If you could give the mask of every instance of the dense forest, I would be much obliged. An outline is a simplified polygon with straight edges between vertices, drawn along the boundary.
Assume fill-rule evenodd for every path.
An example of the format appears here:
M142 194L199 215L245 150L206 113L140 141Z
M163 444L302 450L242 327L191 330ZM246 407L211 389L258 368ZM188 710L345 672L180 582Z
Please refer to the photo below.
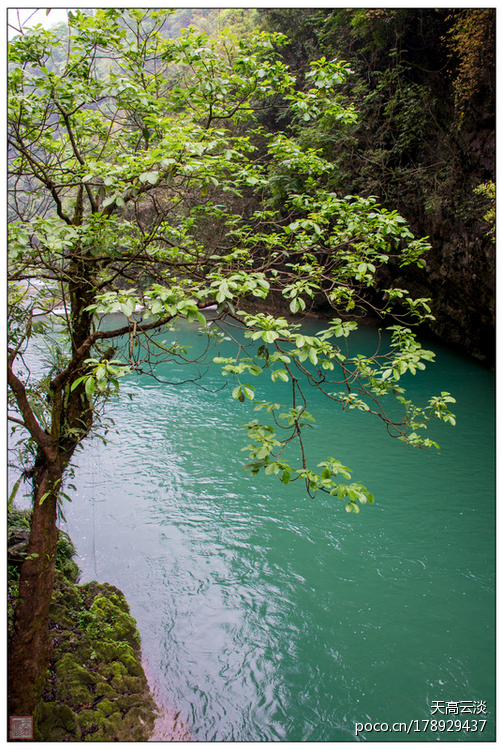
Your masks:
M223 339L226 321L239 328L251 346L237 345L236 357L213 359L234 382L233 399L254 401L255 390L248 381L266 371L274 382L291 383L291 403L284 413L276 402L253 401L266 420L247 423L249 472L303 483L310 496L319 492L344 501L346 512L357 512L374 497L366 487L351 480L350 470L330 455L313 467L306 459L303 436L310 420L307 383L344 409L356 409L382 421L386 432L414 447L436 446L422 432L432 418L455 424L450 393L443 391L422 408L407 401L401 377L422 370L434 357L410 329L436 337L491 366L494 360L494 80L495 10L353 9L182 10L72 11L69 25L20 33L10 43L8 135L9 197L9 335L8 350L9 420L17 441L15 467L32 486L33 512L24 561L17 568L9 665L11 711L32 714L52 649L46 622L54 584L59 514L69 491L73 455L92 433L107 434L101 419L123 376L134 372L154 374L156 362L190 363L186 348L154 337L181 318L198 326L211 344ZM362 321L390 329L390 345L370 356L350 356L342 343ZM35 377L24 359L34 341L48 340L43 376ZM326 327L318 336L303 335L298 324L308 315L320 317ZM123 313L122 325L111 330L99 322L105 314ZM390 417L380 400L395 398L401 415ZM50 340L52 314L58 316L62 329L58 342ZM292 445L297 445L302 468L293 469L287 457ZM203 312L215 308L217 324L210 328Z

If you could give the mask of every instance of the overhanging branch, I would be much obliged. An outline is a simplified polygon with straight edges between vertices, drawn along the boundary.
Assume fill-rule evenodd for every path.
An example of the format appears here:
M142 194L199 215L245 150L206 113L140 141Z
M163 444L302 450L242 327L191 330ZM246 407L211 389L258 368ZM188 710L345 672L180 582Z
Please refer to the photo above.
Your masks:
M97 341L113 339L130 333L130 324L121 328L108 331L97 331L89 335L81 345L75 352L71 362L66 369L59 373L50 383L51 390L55 392L62 388L69 380L71 376L81 364L83 360L89 352L91 348ZM136 334L141 333L161 327L173 319L173 316L169 315L159 320L149 324L140 325L136 324Z

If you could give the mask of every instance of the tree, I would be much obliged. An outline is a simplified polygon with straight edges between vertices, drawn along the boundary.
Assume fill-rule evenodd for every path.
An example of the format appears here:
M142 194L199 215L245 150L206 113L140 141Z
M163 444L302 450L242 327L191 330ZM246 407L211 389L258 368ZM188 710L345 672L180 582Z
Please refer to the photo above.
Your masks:
M247 425L252 473L277 474L284 483L301 479L309 492L321 490L346 501L346 510L358 512L358 503L373 502L370 491L351 480L350 471L332 456L309 468L304 457L302 426L311 420L302 378L345 408L365 410L381 418L390 433L416 446L434 445L417 432L433 416L453 423L449 393L431 399L425 409L414 407L406 398L399 377L422 368L434 353L422 349L407 324L430 315L428 299L413 300L404 289L389 289L379 302L372 290L379 268L389 262L419 265L428 241L415 239L398 213L380 208L375 198L341 197L325 189L331 164L294 137L303 122L326 119L352 122L355 112L338 101L337 89L349 72L344 62L314 61L303 89L275 53L286 37L261 33L237 38L225 31L216 39L189 30L173 41L161 34L168 12L107 9L88 15L80 11L69 12L69 38L39 28L16 37L10 45L8 132L9 154L9 347L8 351L9 419L21 436L22 475L33 483L33 508L29 545L21 573L14 634L9 651L9 711L32 714L51 651L46 622L53 584L58 519L73 455L93 429L99 429L101 410L126 373L153 368L157 359L188 361L181 345L162 343L156 334L182 317L200 327L209 340L221 335L206 323L203 308L217 304L217 323L222 329L225 319L238 326L251 345L238 344L234 360L220 360L225 374L236 378L233 398L254 400L254 388L240 378L268 371L273 379L292 383L290 407L256 400L255 407L269 415L264 424L255 419ZM367 308L383 317L395 313L390 349L368 357L350 357L343 343ZM337 316L319 336L307 336L285 318L258 311L253 301L268 300L280 294L292 314L302 314L317 294L327 300ZM288 132L268 132L256 123L260 112L289 111L291 124ZM40 378L31 374L25 354L35 342L46 346L46 365ZM299 442L303 467L295 472L284 457L287 444ZM385 394L395 396L404 413L393 421L380 403ZM124 323L110 331L104 314L122 312ZM53 320L59 337L54 344Z

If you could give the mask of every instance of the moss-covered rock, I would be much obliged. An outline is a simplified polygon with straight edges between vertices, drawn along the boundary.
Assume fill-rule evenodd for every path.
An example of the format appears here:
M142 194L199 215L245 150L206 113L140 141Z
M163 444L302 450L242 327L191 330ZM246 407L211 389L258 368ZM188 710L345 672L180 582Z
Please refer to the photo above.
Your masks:
M126 642L130 644L135 648L139 648L140 642L135 620L131 617L118 596L112 593L109 598L100 595L96 596L89 611L93 614L104 624L112 627L115 632L117 640Z
M156 707L147 684L140 657L140 640L136 625L123 594L113 586L94 582L81 586L71 582L61 572L57 572L52 602L49 614L50 630L54 646L53 657L40 703L35 716L36 736L39 741L146 741L153 729L156 713Z
M34 739L45 740L48 736L53 741L62 741L68 733L74 732L76 727L76 715L68 706L55 703L43 703L40 709L36 730L36 738L34 732Z

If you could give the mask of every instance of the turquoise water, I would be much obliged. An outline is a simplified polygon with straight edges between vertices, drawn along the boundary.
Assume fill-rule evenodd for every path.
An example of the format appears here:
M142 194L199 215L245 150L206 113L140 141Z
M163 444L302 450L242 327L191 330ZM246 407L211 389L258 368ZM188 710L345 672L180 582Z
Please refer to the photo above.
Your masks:
M340 459L374 494L377 502L357 515L346 513L341 501L320 495L311 500L298 482L284 487L276 478L249 475L240 469L248 456L239 449L248 442L240 425L259 415L249 403L234 402L217 366L206 375L204 391L193 384L173 386L135 375L122 382L129 397L108 405L117 430L106 448L98 439L90 442L78 459L76 500L65 508L66 526L78 550L84 580L108 581L124 591L139 625L145 661L161 701L179 711L194 739L210 741L436 741L494 741L494 614L495 521L494 376L464 358L435 346L438 360L422 376L408 379L413 399L423 403L428 396L447 389L456 397L457 427L441 424L429 430L441 445L441 452L416 450L388 437L381 422L365 414L345 413L312 393L316 425L309 436L308 453L321 460L328 454ZM258 398L279 398L268 378L253 379ZM369 731L369 725L407 723L411 733ZM357 346L373 347L375 331L361 331ZM173 381L184 374L166 366L156 374ZM445 720L444 731L431 731L428 720ZM356 723L368 725L355 736ZM434 701L444 710L432 714Z

